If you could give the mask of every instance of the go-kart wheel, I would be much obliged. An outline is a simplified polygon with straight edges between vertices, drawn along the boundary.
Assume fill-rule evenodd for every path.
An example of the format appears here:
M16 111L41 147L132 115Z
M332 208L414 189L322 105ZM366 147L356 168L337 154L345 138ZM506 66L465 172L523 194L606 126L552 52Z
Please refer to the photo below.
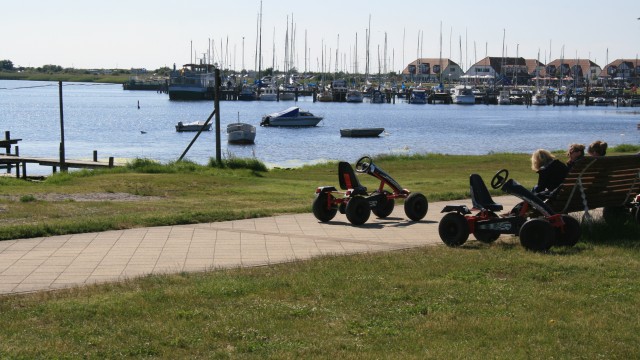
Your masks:
M383 191L384 196L377 204L377 206L371 209L372 211L377 217L382 219L388 217L393 211L395 204L395 199L388 199L386 196L391 193L387 191ZM371 194L373 196L378 195L381 193L377 191Z
M478 229L473 232L474 237L479 241L485 243L491 243L495 241L500 237L500 233L490 230L482 229ZM498 215L493 212L489 211L488 216L489 219L493 219L498 218Z
M407 217L414 221L418 221L425 217L427 213L428 209L428 200L423 194L419 193L411 193L406 199L404 203L404 210Z
M509 173L507 169L501 169L494 175L492 179L490 184L493 189L498 189L504 185L508 179Z
M564 223L564 228L556 228L556 246L573 246L579 241L581 234L581 229L580 224L578 220L568 215L562 215L562 219Z
M549 250L555 240L555 233L553 228L547 220L540 218L536 218L526 221L521 227L519 235L521 245L531 251L541 252Z
M337 209L329 204L333 204L335 197L328 193L322 192L314 199L312 207L314 216L321 222L327 222L333 219L337 213Z
M367 172L370 167L372 163L372 161L371 157L367 156L362 156L356 163L355 170L358 172L363 173Z
M465 217L459 213L453 212L445 215L440 221L438 229L441 240L448 246L453 247L457 247L462 245L467 241L469 234L469 226Z
M602 216L606 224L612 226L619 226L623 225L628 219L629 212L626 207L620 206L608 206L603 208L602 212Z
M345 211L347 219L354 225L359 225L363 224L367 221L370 216L371 211L369 205L368 201L363 197L358 196L350 199L347 204Z

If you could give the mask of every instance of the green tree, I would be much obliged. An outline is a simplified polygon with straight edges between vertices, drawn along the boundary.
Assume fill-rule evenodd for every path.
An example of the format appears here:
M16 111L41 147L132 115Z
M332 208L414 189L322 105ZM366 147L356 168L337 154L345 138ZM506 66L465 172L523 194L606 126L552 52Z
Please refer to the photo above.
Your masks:
M0 60L0 69L3 70L13 70L14 68L12 61L8 60Z

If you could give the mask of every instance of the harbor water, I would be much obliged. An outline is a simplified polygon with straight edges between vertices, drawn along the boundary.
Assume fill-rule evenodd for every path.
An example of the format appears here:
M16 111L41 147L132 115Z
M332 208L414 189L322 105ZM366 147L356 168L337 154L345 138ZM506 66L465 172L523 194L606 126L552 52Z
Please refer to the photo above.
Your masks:
M438 105L423 105L407 104L402 98L391 104L312 102L312 97L301 97L298 101L264 102L223 101L220 106L221 124L221 145L223 157L257 158L269 166L291 167L331 160L345 160L353 163L361 155L435 153L458 154L484 154L496 152L529 153L538 148L565 149L572 143L588 144L596 140L607 141L611 147L621 143L640 144L640 110L636 108L558 106ZM175 124L204 120L213 112L212 101L170 101L168 95L150 91L125 91L120 84L62 83L65 147L67 159L91 159L93 150L97 150L101 161L111 156L118 161L137 158L150 158L164 163L177 160L196 134L175 132ZM0 81L0 131L11 131L11 138L21 138L20 155L57 158L61 134L59 91L57 82ZM325 118L318 126L310 128L280 128L258 127L263 115L290 107L297 106ZM256 142L252 145L227 145L226 124L239 121L257 126ZM204 164L215 155L215 130L202 134L189 151L185 158ZM340 128L383 127L386 131L378 138L340 138ZM52 169L28 165L29 175L47 175Z

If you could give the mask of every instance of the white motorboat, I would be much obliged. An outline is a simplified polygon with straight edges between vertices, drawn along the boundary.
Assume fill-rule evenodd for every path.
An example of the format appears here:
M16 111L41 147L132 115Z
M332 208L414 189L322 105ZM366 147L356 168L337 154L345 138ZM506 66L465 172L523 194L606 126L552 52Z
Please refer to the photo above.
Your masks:
M178 123L175 127L177 132L193 132L198 131L202 128L202 131L210 131L213 124L209 123L205 125L205 121L197 121L195 122L188 123L178 122Z
M315 126L324 118L313 114L307 111L303 111L298 107L291 107L287 109L279 112L269 114L262 117L261 126L299 127L310 127Z
M475 96L472 88L465 85L459 85L455 86L451 93L452 103L457 104L463 104L470 105L475 104Z
M545 93L539 91L534 94L532 98L532 105L547 105L547 98Z
M267 87L260 89L260 93L259 100L264 101L276 101L277 99L278 94L277 93L277 89L273 86L267 86Z
M243 123L237 122L239 123L232 123L227 125L227 132L228 142L234 144L253 144L256 136L256 127L250 124Z
M497 96L497 101L499 105L507 105L511 104L511 102L510 95L508 90L504 90L506 91L500 91L498 97Z

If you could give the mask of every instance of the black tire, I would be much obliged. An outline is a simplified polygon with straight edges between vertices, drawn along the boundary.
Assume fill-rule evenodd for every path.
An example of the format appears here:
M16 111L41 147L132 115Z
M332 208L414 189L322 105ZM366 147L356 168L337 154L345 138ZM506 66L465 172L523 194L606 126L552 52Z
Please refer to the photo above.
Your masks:
M636 205L633 211L634 211L634 218L637 224L640 224L640 206L638 205Z
M458 213L453 212L445 215L440 221L438 229L441 240L449 247L457 247L463 245L467 240L469 236L469 226L465 217Z
M414 221L418 221L425 217L427 213L428 209L428 202L427 197L420 193L411 193L406 199L404 205L404 210L407 217Z
M620 226L624 224L629 218L629 213L628 209L622 206L612 206L608 207L604 207L602 211L602 216L606 224L612 226Z
M350 199L347 204L345 211L347 219L354 225L359 225L363 224L367 221L370 216L371 211L369 205L368 201L363 197L358 196Z
M556 246L574 246L579 241L581 234L581 227L580 222L576 219L568 215L562 215L562 219L564 223L564 228L556 228Z
M520 237L520 242L522 246L531 251L541 252L549 250L555 239L555 233L553 228L548 221L540 218L536 218L526 221L521 227L519 235Z
M329 208L327 205L330 197L331 203L335 199L333 195L325 192L321 193L314 199L312 207L314 216L321 222L327 222L333 219L337 213L337 209L333 207Z
M499 238L500 234L498 232L490 230L479 229L479 230L474 231L473 236L479 241L485 243L491 243L495 241ZM489 212L489 218L492 219L498 218L498 215L493 212Z
M374 214L379 218L383 219L389 216L393 212L395 204L395 199L386 199L386 195L390 193L388 191L384 191L385 198L378 202L377 206L371 209ZM372 193L372 197L381 193L377 192L377 191Z

